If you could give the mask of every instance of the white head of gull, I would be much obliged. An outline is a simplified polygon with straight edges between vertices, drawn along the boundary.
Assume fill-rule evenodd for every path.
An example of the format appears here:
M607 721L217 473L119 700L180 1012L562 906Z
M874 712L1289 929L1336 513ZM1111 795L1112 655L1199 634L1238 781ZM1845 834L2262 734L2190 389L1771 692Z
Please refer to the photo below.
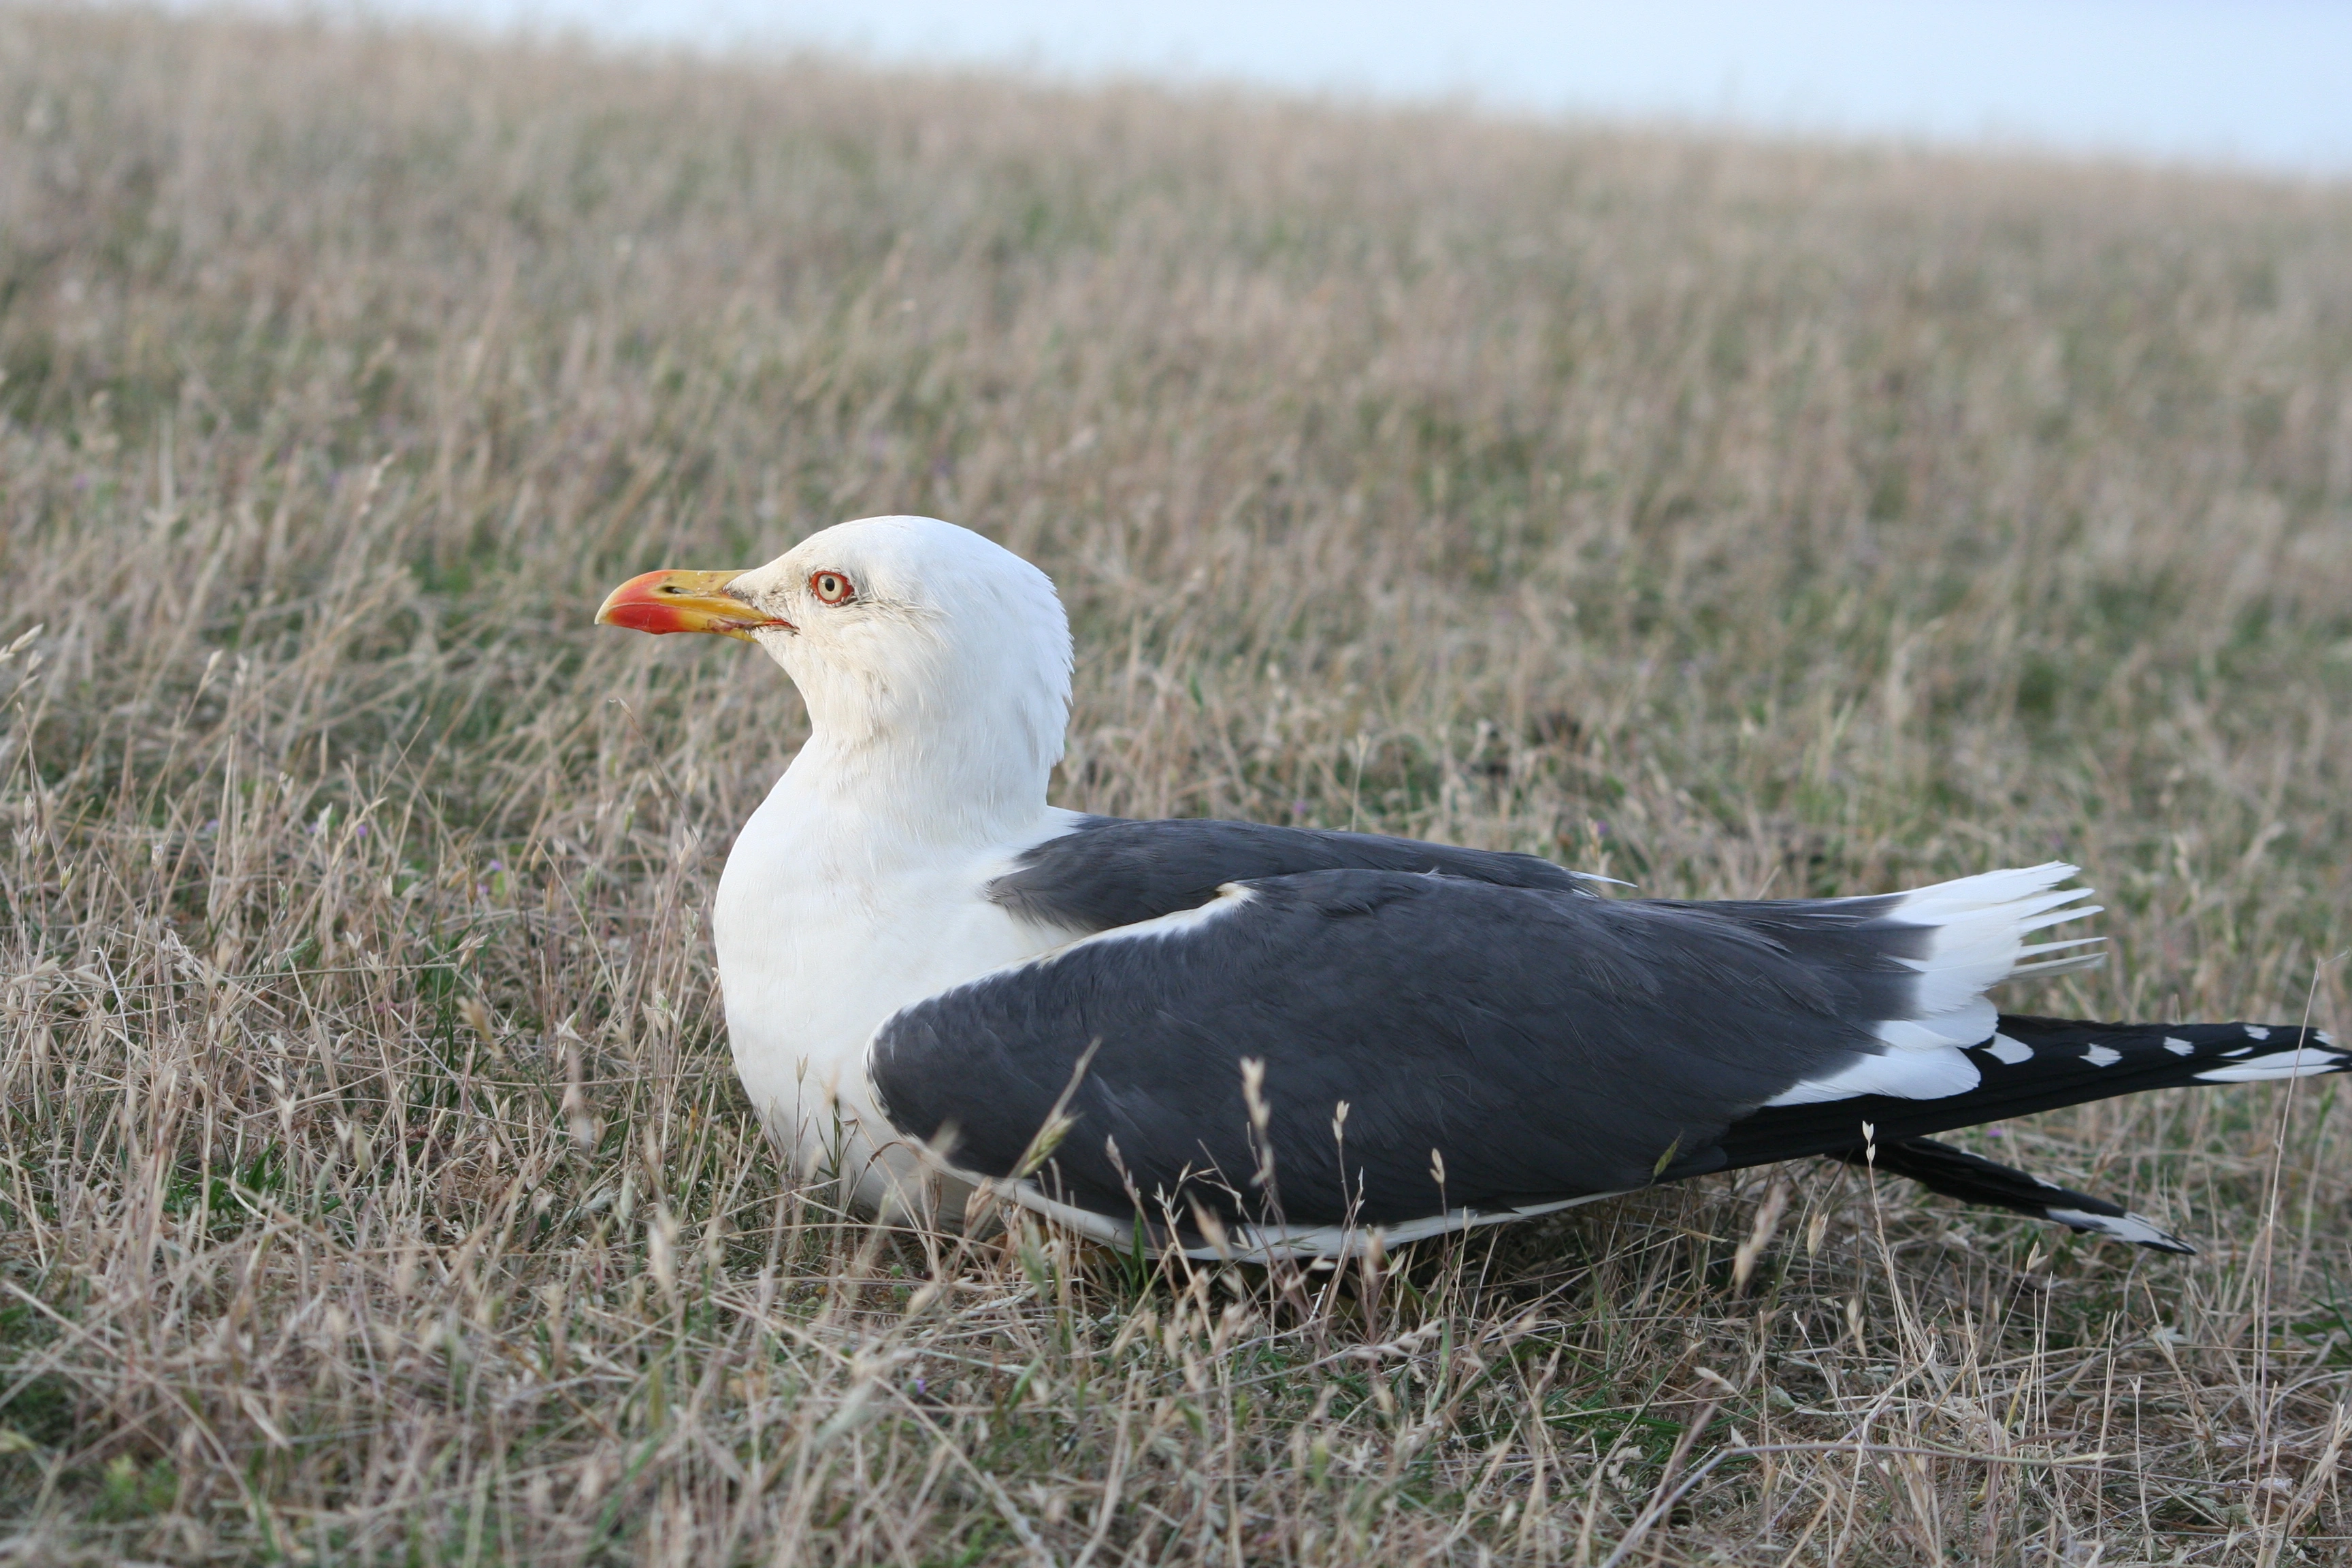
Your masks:
M2334 1073L2352 1060L2319 1032L2288 1026L2108 1024L2000 1014L1986 994L2003 980L2096 964L2098 939L2032 940L2048 927L2095 912L2065 864L1984 872L1911 891L1840 899L1705 904L1601 897L1578 875L1538 858L1370 835L1228 822L1113 820L1047 805L1069 711L1072 651L1064 609L1045 574L979 535L936 519L886 516L832 526L748 572L648 572L613 592L597 619L646 632L712 632L758 643L802 690L811 737L738 837L719 887L712 922L730 1042L741 1081L764 1125L806 1175L835 1179L855 1209L961 1223L979 1185L1106 1240L1129 1242L1139 1220L1156 1240L1204 1255L1328 1255L1559 1208L1664 1180L1807 1155L1864 1161L1945 1193L2167 1251L2189 1248L2138 1215L1934 1142L1932 1132L2140 1089Z

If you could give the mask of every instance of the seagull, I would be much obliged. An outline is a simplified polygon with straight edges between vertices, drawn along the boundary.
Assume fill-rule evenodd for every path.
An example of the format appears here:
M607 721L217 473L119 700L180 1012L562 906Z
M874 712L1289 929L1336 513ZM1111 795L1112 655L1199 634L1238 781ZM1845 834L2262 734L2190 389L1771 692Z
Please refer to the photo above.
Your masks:
M835 1180L855 1211L974 1226L1008 1201L1113 1245L1177 1246L1196 1258L1336 1259L1714 1172L1822 1155L1912 1179L1938 1193L2170 1253L2194 1249L2138 1214L1935 1141L1933 1133L2151 1089L2307 1078L2352 1064L2325 1032L2284 1025L2107 1023L2000 1013L1986 993L2002 981L2094 966L2101 938L2057 938L2051 929L2098 912L2064 863L1990 871L1907 891L1829 899L1706 902L1612 896L1597 879L1538 858L1381 836L1230 821L1109 819L1047 804L1067 724L1074 650L1063 605L1044 572L977 533L940 520L898 515L838 523L749 571L650 571L613 590L596 620L647 633L712 633L757 644L803 695L811 735L736 839L716 893L712 927L728 1031L739 1077L765 1129L802 1173Z

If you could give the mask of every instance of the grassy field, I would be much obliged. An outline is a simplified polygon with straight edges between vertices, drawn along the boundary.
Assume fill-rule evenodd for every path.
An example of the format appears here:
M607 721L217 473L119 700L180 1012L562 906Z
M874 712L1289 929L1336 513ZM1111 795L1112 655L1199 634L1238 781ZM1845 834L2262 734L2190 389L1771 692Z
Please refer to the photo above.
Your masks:
M780 1176L735 1087L719 1028L704 912L730 838L803 732L789 685L748 649L593 628L604 591L652 565L749 565L842 517L925 510L985 530L1056 576L1081 638L1075 736L1055 798L1091 810L1368 826L1546 854L1674 896L1859 892L2063 855L2103 889L2113 965L2009 998L2021 1010L2345 1024L2352 817L2352 189L1877 150L1766 146L1225 99L470 47L430 37L0 8L0 1563L289 1561L347 1563L2284 1563L2352 1559L2340 1465L2352 1426L2352 1115L2330 1082L2152 1096L1967 1135L1975 1146L2135 1204L2205 1249L2165 1259L1817 1167L1746 1173L1419 1250L1379 1288L1116 1258L1036 1229L982 1247L861 1226Z

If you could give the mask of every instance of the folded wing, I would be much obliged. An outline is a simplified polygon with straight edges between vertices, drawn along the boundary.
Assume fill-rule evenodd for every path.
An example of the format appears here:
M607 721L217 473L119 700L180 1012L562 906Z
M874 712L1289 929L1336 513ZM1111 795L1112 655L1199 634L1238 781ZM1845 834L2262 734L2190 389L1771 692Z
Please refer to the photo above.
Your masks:
M1454 868L1307 869L1243 878L1201 891L1147 854L1158 907L1130 890L1151 880L1109 858L1027 892L1080 930L1122 910L1146 912L1044 956L929 997L887 1020L872 1042L870 1069L893 1123L979 1175L1024 1178L1085 1212L1187 1215L1195 1203L1227 1221L1302 1227L1412 1225L1435 1215L1520 1213L1732 1164L1735 1129L1780 1106L1828 1153L1853 1145L1856 1130L1832 1109L1847 1099L1964 1099L1978 1088L1995 1019L1982 990L2038 954L2027 939L2084 895L2053 890L2071 867L1992 874L1914 893L1832 900L1700 904L1594 898L1549 863L1506 856L1502 880ZM1044 1168L1024 1170L1058 1105L1062 1128ZM1244 1061L1262 1064L1262 1126L1244 1094Z

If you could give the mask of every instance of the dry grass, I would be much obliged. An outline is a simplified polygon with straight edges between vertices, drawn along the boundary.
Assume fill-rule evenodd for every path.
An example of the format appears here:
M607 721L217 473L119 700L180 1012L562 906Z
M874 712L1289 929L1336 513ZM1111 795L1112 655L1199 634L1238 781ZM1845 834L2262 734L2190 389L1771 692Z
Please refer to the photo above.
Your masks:
M2128 1197L2209 1249L2164 1260L1815 1168L1750 1173L1421 1251L1379 1293L1118 1258L1035 1232L975 1254L846 1222L781 1178L746 1119L719 1037L702 913L729 836L799 738L797 700L743 649L597 633L587 616L611 582L653 564L745 564L839 517L915 509L970 521L1047 565L1072 603L1084 647L1067 805L1371 826L1528 849L1689 896L1872 889L2063 853L2094 868L2120 953L2110 972L2017 999L2052 1011L2343 1021L2352 695L2352 194L2116 170L1716 143L1226 100L477 49L415 37L0 10L0 610L6 1020L0 1083L0 1562L799 1563L2233 1563L2346 1559L2347 1111L2328 1085L2155 1096L1981 1134L2038 1171ZM1794 1196L1744 1294L1731 1258L1775 1181Z

